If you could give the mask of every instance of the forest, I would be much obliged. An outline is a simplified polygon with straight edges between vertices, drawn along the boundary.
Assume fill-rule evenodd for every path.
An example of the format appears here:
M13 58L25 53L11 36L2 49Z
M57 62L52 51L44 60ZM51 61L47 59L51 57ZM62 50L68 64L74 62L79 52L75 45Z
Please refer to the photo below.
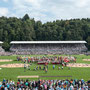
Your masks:
M35 21L34 18L30 18L28 14L25 14L22 18L12 17L8 17L10 18L4 17L5 16L0 17L0 41L1 41L5 42L3 44L3 48L7 51L9 50L10 46L10 42L13 41L65 41L69 40L73 41L78 40L83 40L87 41L86 47L87 45L88 50L90 50L90 18L75 19L65 20L61 19L63 20L57 20L50 22L43 23L40 21Z

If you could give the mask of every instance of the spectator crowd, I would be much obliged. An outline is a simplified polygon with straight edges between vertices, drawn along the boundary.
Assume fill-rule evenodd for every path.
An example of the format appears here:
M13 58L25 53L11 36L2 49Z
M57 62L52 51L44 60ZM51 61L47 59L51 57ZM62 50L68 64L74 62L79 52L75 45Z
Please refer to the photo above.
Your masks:
M86 81L85 82L82 78L81 80L75 79L67 80L69 79L63 80L36 80L38 81L30 80L26 79L28 80L23 80L17 79L19 80L15 83L14 81L10 80L11 81L3 79L2 83L1 81L0 84L0 90L90 90L90 80Z
M75 43L77 44L22 44L12 45L10 49L12 51L16 53L14 54L21 54L19 55L24 54L22 55L29 54L80 54L85 52L86 50L87 52L87 49L85 45L83 44L79 44Z

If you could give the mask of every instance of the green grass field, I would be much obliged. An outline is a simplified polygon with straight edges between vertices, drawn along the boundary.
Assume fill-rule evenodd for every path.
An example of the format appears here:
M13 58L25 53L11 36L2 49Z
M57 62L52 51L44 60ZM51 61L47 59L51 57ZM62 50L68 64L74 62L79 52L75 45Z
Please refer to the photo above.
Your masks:
M75 79L81 79L83 78L85 80L90 80L90 69L89 67L87 68L82 67L80 68L75 67L77 68L71 68L71 70L68 69L68 67L64 67L64 69L62 70L58 70L58 67L61 65L55 65L55 70L52 69L52 64L49 64L48 66L49 68L47 73L44 73L46 72L42 70L34 71L33 72L33 68L37 66L36 62L35 64L34 62L31 67L31 70L26 70L26 72L24 72L24 68L2 68L0 71L0 82L3 78L11 80L9 79L11 79L15 81L17 81L17 76L29 75L33 75L46 76L73 76L71 77L52 77L54 78L50 77L43 77L39 79L72 79L70 78ZM0 56L0 59L11 59L14 61L10 62L0 62L0 65L4 64L17 63L21 63L21 61L17 61L16 56ZM77 57L77 62L75 63L86 63L90 64L90 61L84 61L81 59L90 59L90 54L89 56L81 55L71 55ZM31 55L34 56L40 56L38 55ZM36 80L36 78L33 79ZM30 79L32 80L31 77ZM56 56L58 56L57 54ZM62 56L64 56L63 54ZM43 65L42 66L43 68Z

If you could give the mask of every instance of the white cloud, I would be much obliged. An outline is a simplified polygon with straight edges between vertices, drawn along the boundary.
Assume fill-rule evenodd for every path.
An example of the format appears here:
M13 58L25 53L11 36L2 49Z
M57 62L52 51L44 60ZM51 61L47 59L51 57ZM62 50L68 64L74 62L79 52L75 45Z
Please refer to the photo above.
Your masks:
M42 1L43 3L43 0L24 0L26 4L27 3L28 3L32 5L33 6L40 8L41 4Z
M8 12L8 8L0 7L0 16L8 16L9 10Z
M8 0L3 0L4 2L8 2Z
M43 1L41 0L22 0L24 1L20 0L13 0L13 3L14 7L13 8L16 12L15 13L19 16L24 16L24 14L28 13L29 14L31 18L35 18L37 20L41 20L45 18L46 16L47 15L42 13L46 11L48 11L43 8L42 9L42 5Z
M79 18L85 18L90 17L90 4L89 6L90 0L12 0L13 4L12 11L13 11L11 15L18 16L18 17L22 17L23 16L27 13L29 14L31 18L35 18L35 20L40 20L44 22L49 21L50 21L58 19L64 19Z
M79 7L85 7L89 5L90 1L90 0L77 0L76 2L76 6Z

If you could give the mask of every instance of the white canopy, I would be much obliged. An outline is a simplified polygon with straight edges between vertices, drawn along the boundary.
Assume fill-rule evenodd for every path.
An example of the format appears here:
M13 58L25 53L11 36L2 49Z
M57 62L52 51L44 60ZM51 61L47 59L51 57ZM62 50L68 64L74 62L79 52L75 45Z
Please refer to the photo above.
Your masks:
M11 41L10 44L52 44L65 43L72 43L70 44L75 43L88 43L85 41Z

